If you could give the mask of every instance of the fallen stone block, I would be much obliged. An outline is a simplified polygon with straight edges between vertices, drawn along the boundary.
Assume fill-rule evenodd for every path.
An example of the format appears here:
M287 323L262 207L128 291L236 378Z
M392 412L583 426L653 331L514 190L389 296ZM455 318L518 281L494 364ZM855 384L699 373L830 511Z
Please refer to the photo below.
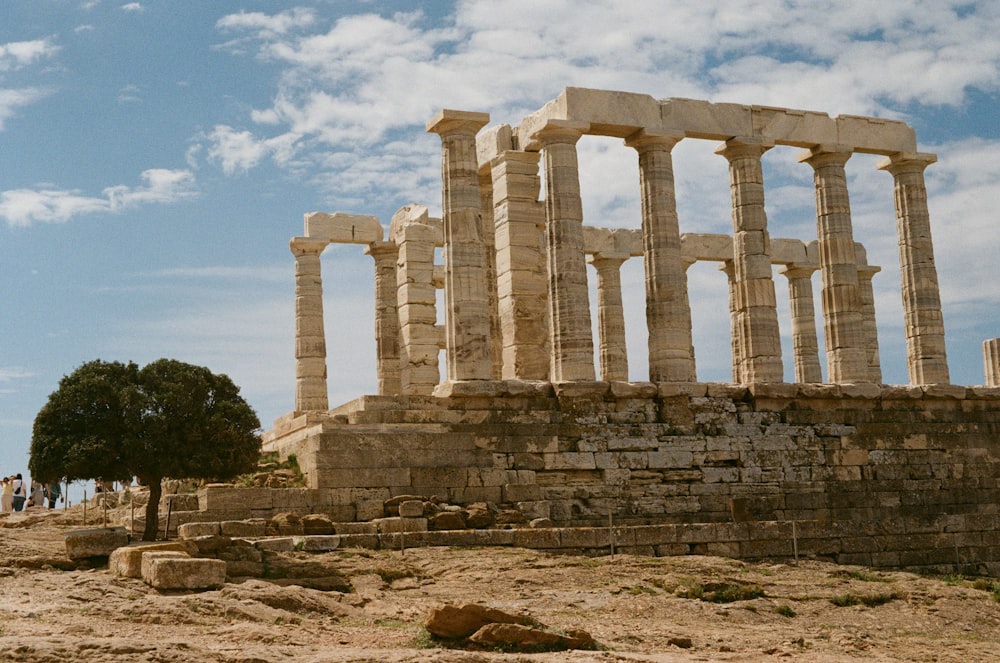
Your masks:
M227 564L223 561L214 559L181 557L182 556L166 557L172 553L146 553L143 562L143 580L156 589L183 589L187 590L219 588L225 584Z
M220 523L216 522L193 522L180 525L177 530L178 536L183 539L191 539L200 536L216 536L220 534Z
M293 552L295 549L295 537L280 537L261 539L254 542L254 544L258 550L272 552Z
M420 500L408 500L400 503L398 507L398 513L400 517L407 518L414 518L423 517L424 513L424 502Z
M469 640L481 645L503 649L505 651L533 651L579 649L593 649L597 646L590 634L574 628L565 635L517 624L503 623L491 623L484 626L470 636Z
M335 534L335 527L334 523L330 517L324 514L308 514L301 517L301 521L303 528L303 534L307 535L330 535Z
M501 610L478 604L463 604L455 605L447 604L432 610L425 621L424 626L433 636L452 639L469 637L486 625L495 623L510 624L525 624L530 620L526 617L510 614Z
M112 528L97 528L73 531L66 534L64 540L68 557L73 560L97 557L109 557L114 550L128 544L128 536L125 527L114 527Z
M151 572L151 565L154 560L162 559L187 558L191 557L184 552L180 551L149 551L140 556L140 577L145 581Z
M221 535L233 538L240 537L261 537L266 536L266 531L267 521L263 519L248 519L250 520L232 521L224 521L220 523Z
M142 578L142 558L145 553L154 552L181 552L189 555L197 554L197 546L190 542L174 542L150 543L120 547L112 552L109 558L109 570L114 575L133 578Z
M334 550L338 548L340 544L340 537L336 535L309 535L303 536L292 537L294 549L305 552L326 552Z

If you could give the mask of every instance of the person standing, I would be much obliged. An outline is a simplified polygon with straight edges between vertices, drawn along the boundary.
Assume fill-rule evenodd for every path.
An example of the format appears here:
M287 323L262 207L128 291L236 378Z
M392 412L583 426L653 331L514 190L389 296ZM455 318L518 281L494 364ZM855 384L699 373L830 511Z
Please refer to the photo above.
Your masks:
M12 505L13 491L12 477L8 477L4 476L2 480L2 484L0 484L0 512L5 513L10 513L13 509Z
M12 486L13 490L12 495L12 505L13 511L18 512L22 511L27 497L27 492L21 473L17 473L12 482Z
M48 505L48 509L54 509L57 501L61 499L61 485L60 481L54 481L47 485Z
M39 481L33 479L31 483L31 493L29 499L28 505L43 508L45 507L46 489L45 484Z

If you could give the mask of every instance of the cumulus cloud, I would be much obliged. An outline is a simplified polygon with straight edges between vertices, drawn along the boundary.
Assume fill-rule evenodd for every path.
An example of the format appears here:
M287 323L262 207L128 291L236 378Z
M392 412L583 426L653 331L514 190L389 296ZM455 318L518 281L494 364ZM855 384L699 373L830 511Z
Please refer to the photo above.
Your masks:
M258 139L250 131L238 131L229 126L219 125L203 137L210 143L207 152L208 158L211 162L218 163L227 175L248 170L259 164L261 160L270 157L280 164L286 163L294 153L299 136L294 132L286 133L270 139Z
M197 193L194 174L187 170L151 169L140 174L145 185L134 187L123 185L109 187L103 190L103 197L87 196L79 191L62 189L49 185L42 185L34 189L14 189L0 193L0 216L9 226L23 227L42 222L65 222L77 216L96 213L113 213L151 203L169 203L194 197Z
M132 2L121 5L121 10L130 13L140 13L144 11L144 8L142 4L138 2Z
M13 117L20 108L31 104L49 95L51 91L41 88L6 89L0 88L0 130L3 130L5 121Z
M40 60L52 57L61 49L49 39L33 40L0 44L0 72L10 71L34 64Z

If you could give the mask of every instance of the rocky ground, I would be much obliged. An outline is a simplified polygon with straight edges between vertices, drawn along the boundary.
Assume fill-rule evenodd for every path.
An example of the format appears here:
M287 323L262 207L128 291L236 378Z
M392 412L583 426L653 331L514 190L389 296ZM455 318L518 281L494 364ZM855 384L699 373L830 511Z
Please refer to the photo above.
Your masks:
M651 558L621 555L592 558L509 548L473 549L341 550L309 558L349 584L352 592L321 591L255 579L229 583L222 589L195 593L160 593L137 580L112 577L106 567L76 568L64 554L63 534L82 525L82 512L76 507L69 511L39 512L0 517L0 661L60 662L95 661L217 662L234 663L377 661L381 662L594 661L953 661L963 663L1000 660L1000 581L916 575L807 561L794 565L772 562L749 563L712 557ZM422 626L431 609L441 604L476 602L528 617L556 631L585 630L597 641L599 649L529 654L454 648L433 639Z

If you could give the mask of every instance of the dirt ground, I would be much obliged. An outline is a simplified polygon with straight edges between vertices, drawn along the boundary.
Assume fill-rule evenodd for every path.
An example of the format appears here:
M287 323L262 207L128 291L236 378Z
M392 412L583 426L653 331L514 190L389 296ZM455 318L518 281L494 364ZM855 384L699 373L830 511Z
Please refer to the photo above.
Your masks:
M570 556L513 548L470 549L433 548L398 551L341 550L309 558L350 582L353 592L328 592L254 579L228 583L223 589L193 593L161 593L136 580L112 577L106 568L75 568L64 554L64 532L81 526L81 512L74 510L0 516L0 661L60 662L119 661L262 663L283 660L309 663L350 661L472 663L484 662L743 661L1000 661L1000 582L844 567L818 561L749 563L712 557ZM423 628L424 619L436 604L476 602L531 617L554 630L585 629L599 642L599 650L525 654L456 649L432 640Z

